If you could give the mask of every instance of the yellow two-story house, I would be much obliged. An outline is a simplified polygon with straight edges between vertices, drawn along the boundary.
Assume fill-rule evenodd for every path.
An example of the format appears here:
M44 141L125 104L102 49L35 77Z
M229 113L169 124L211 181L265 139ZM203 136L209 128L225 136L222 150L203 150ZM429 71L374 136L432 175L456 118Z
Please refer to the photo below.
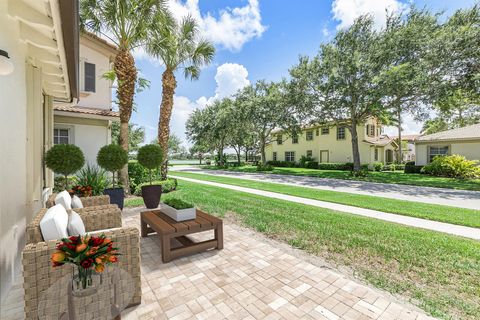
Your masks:
M267 161L281 161L298 162L303 155L312 158L320 163L342 163L353 162L351 134L347 126L322 124L308 126L302 129L301 133L294 135L289 134L283 131L275 131L272 135L269 143L266 148L266 157ZM370 118L364 123L357 126L359 148L361 163L368 164L376 162L391 163L395 161L397 144L394 140L383 133L383 126L376 118Z

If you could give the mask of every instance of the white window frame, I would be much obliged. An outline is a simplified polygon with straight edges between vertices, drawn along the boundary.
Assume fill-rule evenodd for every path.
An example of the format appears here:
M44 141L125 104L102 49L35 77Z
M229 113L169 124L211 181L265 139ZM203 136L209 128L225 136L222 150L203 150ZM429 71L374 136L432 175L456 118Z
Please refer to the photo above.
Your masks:
M313 130L310 130L306 131L306 140L309 141L313 141L314 137L314 133Z
M74 128L73 126L63 125L55 125L54 128L52 137L53 139L53 143L55 146L55 130L67 130L68 132L68 144L75 144L74 133Z
M313 158L313 150L307 150L306 153L306 157L311 158Z
M292 138L292 144L298 144L299 142L299 135L297 134L293 134L291 138Z
M277 145L282 145L283 143L283 139L282 135L277 135Z
M337 132L336 136L337 140L346 140L346 127L337 127ZM343 137L340 137L340 130L343 130Z
M450 154L450 145L435 145L433 146L428 146L427 151L427 160L429 164L435 156L446 156ZM446 147L446 153L440 153L439 150L441 149L445 149ZM433 155L432 152L432 148L437 150L436 151Z
M329 127L322 127L321 130L321 134L324 135L329 135L330 132Z
M277 161L277 152L272 152L272 159L273 161Z
M293 151L285 151L285 161L288 162L295 162L295 152Z

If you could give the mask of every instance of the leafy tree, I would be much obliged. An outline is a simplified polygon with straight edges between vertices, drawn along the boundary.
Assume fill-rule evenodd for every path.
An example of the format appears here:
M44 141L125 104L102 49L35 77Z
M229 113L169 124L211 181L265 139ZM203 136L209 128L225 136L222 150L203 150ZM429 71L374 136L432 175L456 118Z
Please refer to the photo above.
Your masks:
M111 144L102 147L99 151L97 155L97 162L99 166L108 171L112 172L112 185L115 189L115 172L121 170L125 166L128 161L128 155L126 151L120 146L115 144Z
M145 139L145 131L143 127L140 127L135 124L129 123L128 127L129 131L128 136L129 134L128 142L129 140L129 151L136 151L139 149L139 145L143 143ZM120 132L120 122L113 122L111 128L112 143L119 144Z
M169 157L170 157L176 154L182 153L184 150L183 145L182 147L183 142L179 137L174 134L169 135L168 146Z
M298 65L291 69L292 83L292 95L299 112L305 113L305 120L320 123L332 122L346 127L351 134L352 152L355 171L360 171L360 158L357 126L363 123L367 118L380 116L386 113L380 102L381 95L378 89L377 76L381 70L382 62L376 58L376 53L379 48L378 33L374 31L374 23L371 16L362 16L356 20L352 26L345 30L339 31L330 43L322 44L318 55L312 59L305 57L301 57Z
M244 112L249 115L248 122L251 129L255 133L255 137L258 141L261 157L262 164L266 165L266 158L265 149L273 130L276 129L294 130L298 122L294 115L294 107L290 103L288 97L288 86L285 80L277 83L260 80L255 85L246 87L236 95L236 102L244 108Z
M196 157L199 159L199 163L200 165L202 164L202 160L204 157L205 153L207 153L209 152L208 147L199 143L195 143L189 150L190 154L194 157Z
M160 14L150 29L147 47L147 52L162 62L166 66L162 76L162 99L160 109L160 115L158 127L158 141L163 150L164 154L168 154L168 142L170 134L170 121L172 113L174 93L177 85L175 74L178 69L183 69L185 77L195 80L200 76L201 67L209 64L213 59L215 52L215 48L210 42L203 39L199 39L199 30L196 21L190 16L184 18L179 22L170 18L166 24L164 15ZM162 168L162 179L166 179L168 169L165 162Z
M85 159L83 153L80 148L74 145L70 144L57 144L47 151L45 158L45 162L46 166L56 173L59 174L63 174L65 178L65 189L68 189L68 175L73 173L81 169L85 162Z
M253 144L257 136L254 129L254 125L252 119L252 115L249 111L247 106L239 102L237 99L233 98L233 104L230 113L231 122L230 129L230 133L228 139L228 145L234 149L237 157L237 163L240 164L241 162L241 155L243 149L246 153L249 147Z
M117 97L120 113L120 126L119 143L124 150L128 152L129 144L129 130L128 125L132 114L134 97L137 79L137 71L134 58L131 52L136 48L144 45L147 39L147 31L155 17L163 16L165 20L168 14L164 0L80 0L80 20L82 28L104 36L114 43L119 49L114 61L114 72L118 80ZM120 171L120 178L123 185L128 189L129 182L127 165Z
M215 101L202 110L198 109L193 112L187 121L186 127L189 138L193 143L205 146L210 150L215 150L219 156L219 164L224 165L224 159L223 154L231 133L231 122L232 124L231 110L233 103L231 99L225 98L224 99Z
M444 119L440 118L436 118L436 119L426 121L423 126L421 132L426 135L431 134L438 132L449 130L449 125Z
M379 89L383 96L381 101L390 113L393 122L398 128L398 141L401 142L403 120L402 118L405 113L412 114L417 120L427 118L427 88L429 84L428 77L429 72L426 54L432 44L432 35L437 32L438 26L437 17L426 11L422 11L412 8L406 18L399 14L390 15L387 21L386 29L380 33L379 42L380 48L376 52L376 57L384 64L378 77ZM403 159L403 145L399 142L398 159Z
M141 147L138 151L137 159L140 165L141 165L149 170L149 177L150 185L152 185L152 171L157 168L162 164L163 160L163 152L161 148L158 144L150 144Z

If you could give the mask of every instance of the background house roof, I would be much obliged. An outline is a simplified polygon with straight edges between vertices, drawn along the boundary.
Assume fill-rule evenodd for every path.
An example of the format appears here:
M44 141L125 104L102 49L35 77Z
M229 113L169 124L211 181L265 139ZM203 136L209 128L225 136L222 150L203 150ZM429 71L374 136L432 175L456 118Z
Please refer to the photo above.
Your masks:
M408 135L402 135L402 141L413 141L417 139L417 138L421 136L420 134L412 134ZM393 136L390 138L394 139L398 139L398 136Z
M119 117L119 113L117 112L105 109L101 109L82 107L75 106L61 105L54 105L54 110L57 111L67 112L81 114L92 115L97 116L112 117L117 118Z
M473 125L440 132L428 135L421 136L415 140L418 142L438 141L459 140L475 140L480 139L480 123Z

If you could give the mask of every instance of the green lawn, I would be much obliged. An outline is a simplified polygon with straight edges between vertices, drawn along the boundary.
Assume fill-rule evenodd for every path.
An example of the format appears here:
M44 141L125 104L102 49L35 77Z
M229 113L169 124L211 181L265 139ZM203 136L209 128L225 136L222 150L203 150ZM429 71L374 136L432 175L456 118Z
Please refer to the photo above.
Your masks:
M354 194L286 185L274 183L262 182L236 178L206 175L176 171L170 173L175 176L186 177L201 180L227 184L274 192L312 199L337 203L376 210L432 220L467 226L480 228L480 210L476 210L459 208L454 208L447 206L430 204L363 195Z
M275 167L272 173L277 174L291 175L308 176L323 178L329 178L347 180L353 180L373 182L411 185L469 190L480 191L480 179L470 180L462 180L458 179L437 177L421 174L409 174L402 171L388 172L369 172L368 177L351 177L349 171L331 170L324 170L301 168L293 168ZM258 173L255 166L242 166L240 167L231 167L222 170L245 172L253 172ZM204 166L203 168L207 169L218 170L216 166Z
M407 227L374 219L342 213L326 209L274 199L183 181L179 181L178 191L162 195L162 199L174 197L193 203L198 207L212 214L222 217L227 213L235 214L241 223L269 236L289 243L310 253L324 258L332 263L351 268L355 274L377 287L406 296L414 303L433 315L447 319L477 319L480 312L480 242L415 228ZM127 199L127 206L141 203L141 200Z

